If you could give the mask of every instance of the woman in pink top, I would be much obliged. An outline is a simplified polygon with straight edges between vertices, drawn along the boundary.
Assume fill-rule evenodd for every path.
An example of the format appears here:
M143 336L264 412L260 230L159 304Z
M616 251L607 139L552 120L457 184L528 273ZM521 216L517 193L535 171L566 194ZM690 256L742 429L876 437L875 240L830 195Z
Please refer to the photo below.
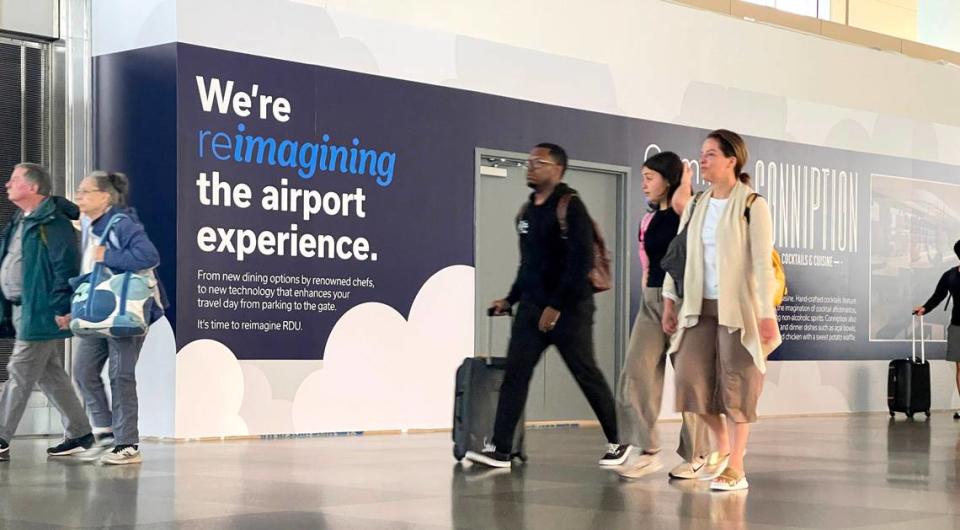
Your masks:
M680 217L671 205L675 192L683 186L689 186L690 170L674 152L662 152L647 159L642 168L643 188L650 210L641 220L639 233L639 256L643 269L642 299L631 334L625 368L621 376L620 399L624 416L621 429L642 452L630 467L621 472L622 477L634 479L654 472L662 468L659 457L660 447L656 426L661 407L669 336L662 329L663 298L661 294L665 273L659 263L678 230ZM685 479L697 478L704 462L702 456L709 453L707 429L695 414L684 414L678 454L685 460L670 472L671 477Z

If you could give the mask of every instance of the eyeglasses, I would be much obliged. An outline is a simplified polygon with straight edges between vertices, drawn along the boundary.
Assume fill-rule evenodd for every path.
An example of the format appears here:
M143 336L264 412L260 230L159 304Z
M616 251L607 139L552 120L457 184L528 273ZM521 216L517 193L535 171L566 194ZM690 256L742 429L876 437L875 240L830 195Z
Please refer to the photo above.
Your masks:
M76 196L82 196L93 193L106 193L101 190L95 189L85 189L79 188L75 191Z
M549 160L541 159L527 159L525 166L529 169L537 169L542 167L546 165L558 165L557 163Z

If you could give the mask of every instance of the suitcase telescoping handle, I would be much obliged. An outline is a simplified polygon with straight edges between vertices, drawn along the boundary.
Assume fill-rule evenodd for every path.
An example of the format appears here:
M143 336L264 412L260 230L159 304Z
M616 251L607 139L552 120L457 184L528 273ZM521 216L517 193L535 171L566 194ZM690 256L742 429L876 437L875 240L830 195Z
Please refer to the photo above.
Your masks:
M916 363L916 357L917 335L916 330L917 326L917 322L919 319L920 329L920 338L921 362L925 363L925 349L924 326L924 316L915 314L914 313L912 321L912 362Z
M499 316L513 316L513 311L512 307L496 315L494 308L491 307L487 309L487 335L488 353L486 359L486 364L488 365L492 364L493 352L492 353L493 331L493 323L495 318Z

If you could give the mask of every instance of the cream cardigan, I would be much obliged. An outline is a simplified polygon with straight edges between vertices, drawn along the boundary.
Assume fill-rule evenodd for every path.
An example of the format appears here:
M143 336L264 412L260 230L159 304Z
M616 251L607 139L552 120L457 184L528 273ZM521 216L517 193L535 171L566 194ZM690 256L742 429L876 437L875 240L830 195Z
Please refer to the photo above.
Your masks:
M727 204L718 222L717 233L717 255L719 275L718 321L732 331L741 330L741 342L751 355L760 371L765 374L767 356L781 344L782 340L778 329L775 339L768 343L762 343L759 332L759 319L764 318L776 318L776 309L773 304L774 274L771 255L773 248L772 220L768 204L763 197L758 197L751 207L750 223L744 218L746 200L753 191L749 186L738 181L732 190ZM712 193L710 189L699 198L695 212L691 212L693 200L689 201L681 220L681 229L689 221L687 237L687 256L684 275L684 298L678 312L678 330L671 338L669 353L677 352L685 330L697 325L702 305L704 275L702 230ZM668 274L664 280L663 296L677 301L675 281Z

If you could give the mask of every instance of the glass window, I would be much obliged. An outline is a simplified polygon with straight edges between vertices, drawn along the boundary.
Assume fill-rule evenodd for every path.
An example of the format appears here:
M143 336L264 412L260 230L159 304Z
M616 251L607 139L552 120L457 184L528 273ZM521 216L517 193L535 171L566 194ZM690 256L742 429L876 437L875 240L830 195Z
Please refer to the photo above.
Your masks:
M899 38L960 52L960 0L744 0L750 3L809 17L813 17Z
M751 3L761 5L796 14L805 16L829 19L831 13L830 8L831 0L745 0ZM837 3L836 0L832 3Z
M960 52L960 1L954 0L923 0L918 3L917 18L916 40L924 44Z

